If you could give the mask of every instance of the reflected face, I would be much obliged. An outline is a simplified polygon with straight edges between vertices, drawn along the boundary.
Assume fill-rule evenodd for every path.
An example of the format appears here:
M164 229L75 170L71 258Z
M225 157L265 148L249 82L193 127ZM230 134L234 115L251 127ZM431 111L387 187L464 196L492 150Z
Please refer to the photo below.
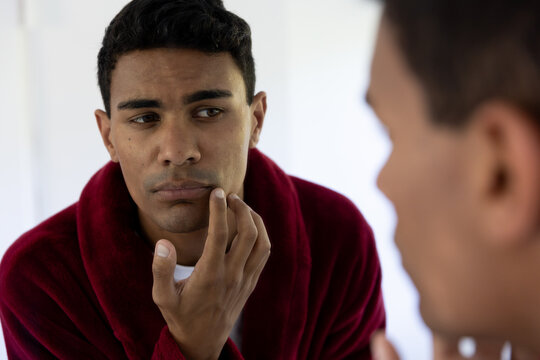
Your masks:
M371 81L367 97L376 114L387 129L393 144L393 150L378 178L378 186L393 203L398 217L398 222L395 233L395 241L401 253L403 264L419 291L422 315L429 326L443 332L462 331L464 318L476 320L481 300L473 299L480 282L474 276L480 272L476 256L480 253L476 248L473 204L468 179L471 173L467 167L467 153L471 151L465 131L449 129L435 124L430 121L423 90L414 75L409 69L395 41L393 30L384 18L380 27L371 73Z
M261 97L256 97L252 106L247 104L245 86L241 73L229 53L207 54L193 50L160 48L127 53L120 57L112 74L111 95L111 118L103 120L100 128L112 160L119 162L130 194L138 206L141 223L145 232L167 237L172 233L189 233L206 227L208 220L208 200L211 189L221 187L228 193L242 194L247 163L248 149L256 145L261 125L252 112Z

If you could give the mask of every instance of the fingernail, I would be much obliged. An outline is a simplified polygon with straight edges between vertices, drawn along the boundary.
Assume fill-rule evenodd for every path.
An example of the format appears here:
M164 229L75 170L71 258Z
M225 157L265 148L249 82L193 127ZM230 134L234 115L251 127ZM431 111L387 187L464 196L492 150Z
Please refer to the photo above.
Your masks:
M159 244L156 247L156 254L160 257L164 257L164 258L168 257L170 253L169 249L166 246Z
M218 188L215 192L215 196L220 199L224 199L225 198L225 194L223 190L223 189Z
M240 200L240 199L237 194L234 194L234 193L230 195L231 198L236 200Z

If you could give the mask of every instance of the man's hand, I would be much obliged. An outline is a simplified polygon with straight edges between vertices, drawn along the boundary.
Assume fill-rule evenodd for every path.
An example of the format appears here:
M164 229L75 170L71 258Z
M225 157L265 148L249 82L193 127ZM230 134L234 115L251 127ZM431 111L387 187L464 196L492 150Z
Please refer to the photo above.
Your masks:
M459 339L449 339L433 334L433 360L440 360L497 360L501 359L501 352L505 342L484 341L482 342L477 341L475 354L471 357L466 357L462 356L459 350ZM372 336L371 343L371 351L374 360L399 360L400 358L391 342L386 337L383 330L377 332Z
M168 240L161 240L157 242L153 265L154 284L153 289L153 299L160 309L172 335L186 357L191 360L206 359L217 359L227 339L247 300L254 288L270 254L270 243L261 217L250 209L241 199L234 195L228 196L228 210L223 189L215 189L210 196L210 207L208 234L202 255L190 277L175 284L173 276L177 258L174 246ZM233 212L237 229L228 229L227 212ZM228 252L227 245L230 232L236 233Z
M371 351L373 360L401 360L397 353L392 343L387 339L385 334L383 330L379 330L372 336L370 346L371 344Z

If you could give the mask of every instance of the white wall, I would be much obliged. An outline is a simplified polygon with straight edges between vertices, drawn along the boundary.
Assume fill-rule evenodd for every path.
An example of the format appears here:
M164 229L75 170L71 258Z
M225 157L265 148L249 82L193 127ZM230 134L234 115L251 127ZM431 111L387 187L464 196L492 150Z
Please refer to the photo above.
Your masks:
M376 176L391 146L362 98L368 81L368 71L380 9L376 1L342 0L327 1L321 0L224 0L227 7L246 19L252 27L259 90L268 91L269 107L260 147L289 172L335 189L351 198L362 211L374 229L383 268L383 287L388 318L388 332L406 360L421 360L430 358L430 339L418 315L416 293L403 269L392 239L396 218L392 208L375 186ZM107 159L93 116L93 109L102 106L96 79L96 57L105 27L126 1L120 0L72 1L68 0L1 0L0 5L0 106L2 110L0 138L2 173L0 180L0 255L23 232L76 200L86 181ZM0 358L5 357L5 350L0 347Z

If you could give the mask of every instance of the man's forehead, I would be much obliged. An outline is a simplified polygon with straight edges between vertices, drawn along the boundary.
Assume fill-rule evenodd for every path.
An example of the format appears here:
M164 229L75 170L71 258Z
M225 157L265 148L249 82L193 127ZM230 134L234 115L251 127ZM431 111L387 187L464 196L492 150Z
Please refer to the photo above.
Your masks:
M383 16L379 27L371 69L371 79L369 92L371 99L379 97L381 92L391 90L398 93L403 90L400 85L414 83L418 82L417 77L409 67L404 54L401 49L398 43L396 34L393 26L385 16Z
M133 51L120 56L111 77L111 95L114 95L115 91L154 92L173 90L179 92L190 92L207 89L224 89L234 94L245 92L242 76L231 55L227 53L207 54L196 50L159 48L155 49Z
M389 56L392 56L389 41L390 42L387 22L383 16L380 23L377 34L373 56L371 67L371 79L368 91L370 100L373 100L373 93L376 93L377 84L386 73L387 72Z
M380 82L385 80L380 78L385 72L384 68L386 64L382 63L385 61L385 54L380 52L385 50L381 48L381 41L385 41L380 37L384 34L381 34L383 25L382 20L378 30L370 71L370 80L365 95L365 101L371 108L375 110L376 106L378 93L378 89L381 85Z
M370 82L366 96L366 100L376 113L381 123L387 127L395 130L397 128L409 130L421 125L429 119L427 108L426 94L418 78L410 68L398 43L396 34L393 25L383 16L379 27L372 65Z

